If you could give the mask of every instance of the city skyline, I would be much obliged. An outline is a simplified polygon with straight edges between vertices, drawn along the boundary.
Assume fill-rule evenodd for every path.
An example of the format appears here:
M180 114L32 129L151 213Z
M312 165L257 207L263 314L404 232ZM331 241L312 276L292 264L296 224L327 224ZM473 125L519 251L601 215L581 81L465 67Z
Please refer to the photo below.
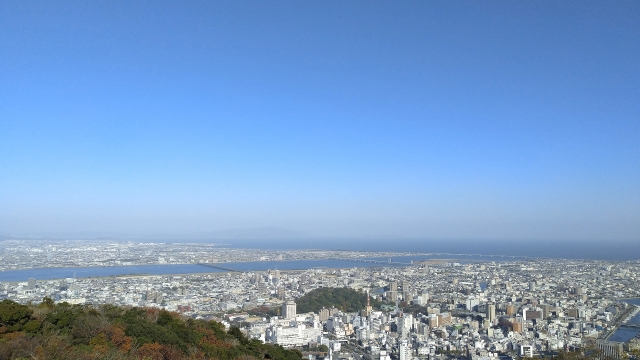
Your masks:
M44 3L5 1L0 8L0 236L31 237L89 233L131 236L205 234L234 238L251 237L315 238L426 239L600 240L638 242L640 234L640 131L639 2L629 2L479 3L265 3L77 2Z
M112 315L118 306L133 311L155 312L193 321L212 321L229 330L234 326L249 338L289 348L312 352L316 360L406 360L415 359L458 360L463 359L482 360L542 357L561 358L564 352L596 347L612 358L637 358L640 341L640 290L637 286L640 261L615 261L578 259L461 257L445 259L422 254L311 250L290 251L220 248L206 244L141 243L112 241L32 241L8 240L0 244L5 261L1 265L0 297L2 309L39 308L91 309L97 315L107 307ZM41 316L45 321L70 327L67 322L51 322L51 317ZM151 319L150 323L173 329L164 322ZM32 263L45 264L49 269L33 269ZM382 259L393 256L397 262L389 263ZM136 356L137 348L123 350ZM42 330L35 328L36 336L42 336ZM124 325L135 336L125 318ZM126 258L120 258L116 253L127 253ZM34 331L25 326L22 331Z

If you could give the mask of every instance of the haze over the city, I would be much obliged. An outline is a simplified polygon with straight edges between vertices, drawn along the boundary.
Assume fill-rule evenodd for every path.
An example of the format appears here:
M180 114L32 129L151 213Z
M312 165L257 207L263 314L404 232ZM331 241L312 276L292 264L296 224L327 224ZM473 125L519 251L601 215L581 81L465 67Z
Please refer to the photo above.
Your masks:
M509 239L640 240L640 2L378 2L225 2L1 1L0 6L0 236L86 236L337 237L448 239Z

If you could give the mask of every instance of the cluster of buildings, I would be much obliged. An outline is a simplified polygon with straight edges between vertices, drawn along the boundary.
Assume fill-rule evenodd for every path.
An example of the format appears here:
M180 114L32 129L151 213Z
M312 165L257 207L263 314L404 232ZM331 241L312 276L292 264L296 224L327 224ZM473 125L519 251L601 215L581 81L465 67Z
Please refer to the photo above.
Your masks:
M552 354L562 350L576 350L588 343L598 347L609 356L622 356L625 348L621 342L606 341L621 321L633 318L638 312L638 308L618 299L624 297L640 297L640 290L636 285L640 269L637 262L613 264L593 261L542 260L503 263L461 264L449 263L401 268L339 270L339 278L352 279L347 286L372 292L373 296L393 305L377 310L368 307L356 313L347 313L335 308L288 317L264 319L252 322L247 331L253 337L287 346L322 343L324 338L317 333L321 327L327 339L356 344L365 350L369 356L383 360L390 356L400 359L432 357L442 354L455 354L473 359L493 359L505 354L527 357ZM362 286L361 280L373 286Z
M587 343L595 344L608 354L621 355L626 345L609 340L620 324L635 318L638 309L621 299L640 297L640 262L618 262L540 259L502 262L457 263L444 260L424 262L402 267L382 267L288 271L237 272L163 276L131 276L79 279L46 280L30 279L26 282L0 283L0 297L22 302L39 302L45 297L77 304L114 304L128 306L160 307L192 317L215 318L241 326L251 337L289 347L316 347L326 344L330 358L342 358L383 360L438 357L444 354L454 354L476 360L491 360L507 354L513 356L533 356L581 348ZM340 308L340 304L308 313L298 313L295 300L321 287L344 287L356 290L382 306L377 309L369 305L357 312L347 312Z

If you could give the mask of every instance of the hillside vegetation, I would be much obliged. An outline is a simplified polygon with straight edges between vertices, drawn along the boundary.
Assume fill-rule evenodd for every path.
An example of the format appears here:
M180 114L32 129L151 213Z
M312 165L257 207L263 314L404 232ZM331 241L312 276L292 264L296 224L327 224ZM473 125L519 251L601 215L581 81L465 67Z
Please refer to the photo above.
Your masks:
M214 321L183 319L180 315L163 310L146 308L126 308L107 305L97 308L82 305L56 304L46 298L41 304L32 306L22 305L9 300L0 301L0 360L17 359L147 359L151 360L210 359L226 360L243 359L301 360L301 353L296 350L286 350L277 345L264 344L258 340L250 340L237 328L233 327L226 331L223 325Z
M313 311L317 312L321 309L335 307L343 311L350 312L354 312L365 308L367 301L366 293L348 288L319 288L311 291L304 296L296 300L297 308L297 312L302 313ZM371 299L371 305L375 308L379 308L380 302Z

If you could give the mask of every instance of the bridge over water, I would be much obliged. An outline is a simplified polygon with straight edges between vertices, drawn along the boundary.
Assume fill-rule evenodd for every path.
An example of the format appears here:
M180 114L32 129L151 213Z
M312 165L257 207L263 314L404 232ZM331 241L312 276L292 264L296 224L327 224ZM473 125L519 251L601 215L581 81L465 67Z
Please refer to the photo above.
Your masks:
M633 329L640 330L640 324L636 324L630 323L632 324L627 323L626 324L622 324L617 327L622 328L629 328Z
M243 271L235 269L229 268L219 265L211 263L196 263L199 265L205 266L221 270L225 271L234 272L238 272L242 273Z

